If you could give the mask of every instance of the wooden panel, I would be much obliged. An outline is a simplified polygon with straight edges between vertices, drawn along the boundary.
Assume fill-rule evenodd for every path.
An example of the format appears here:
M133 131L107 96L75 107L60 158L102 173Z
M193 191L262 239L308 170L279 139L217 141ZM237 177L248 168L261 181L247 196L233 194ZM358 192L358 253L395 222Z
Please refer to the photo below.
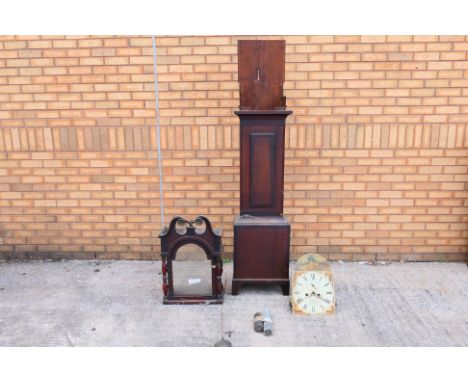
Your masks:
M240 88L240 109L261 110L285 109L285 98L283 95L283 85L285 73L285 40L238 40L238 69Z
M274 192L275 164L274 166L275 156L275 133L250 133L250 169L249 173L250 191L250 198L249 203L251 207L273 207L275 197Z
M264 284L279 283L283 288L283 293L288 295L289 289L289 243L290 227L286 220L280 216L265 217L239 218L235 221L234 229L234 257L233 294L237 294L241 286L245 284Z
M260 227L246 227L240 228L236 238L236 248L242 255L242 261L237 261L237 277L247 279L275 279L288 278L288 263L289 258L287 245L288 229L277 227Z
M268 111L264 112L254 111L237 111L236 114L240 117L241 123L240 145L241 151L240 162L240 183L241 187L240 204L241 214L266 215L281 215L283 210L283 186L284 164L284 138L285 118L292 112L286 111Z

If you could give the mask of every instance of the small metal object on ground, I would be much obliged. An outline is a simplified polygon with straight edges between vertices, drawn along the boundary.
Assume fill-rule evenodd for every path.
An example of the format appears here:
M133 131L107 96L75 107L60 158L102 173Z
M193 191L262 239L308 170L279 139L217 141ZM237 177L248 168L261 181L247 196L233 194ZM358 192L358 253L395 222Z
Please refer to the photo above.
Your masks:
M255 332L260 333L262 333L264 330L264 325L263 316L261 312L256 312L254 315L254 328Z
M264 332L265 336L271 336L272 334L272 320L270 312L268 307L265 307L263 312L264 328Z
M265 336L269 336L272 335L272 320L270 312L268 307L264 307L263 313L257 311L254 315L254 328L255 332L259 333L263 332Z

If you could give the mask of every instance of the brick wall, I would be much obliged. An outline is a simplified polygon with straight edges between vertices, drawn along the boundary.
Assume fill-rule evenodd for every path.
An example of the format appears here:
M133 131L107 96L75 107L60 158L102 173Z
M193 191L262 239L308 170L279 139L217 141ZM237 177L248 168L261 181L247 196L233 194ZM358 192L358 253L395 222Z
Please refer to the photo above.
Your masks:
M468 36L286 36L287 45L285 94L294 113L288 120L286 132L285 214L292 223L292 256L317 251L335 259L463 260L468 252L466 192L468 161ZM70 36L0 36L0 255L14 257L156 258L159 251L160 209L156 150L152 46L150 37ZM207 214L216 226L223 225L226 254L232 254L232 222L238 212L239 186L239 149L238 118L232 115L238 104L236 37L226 36L157 37L161 136L166 224L173 215Z

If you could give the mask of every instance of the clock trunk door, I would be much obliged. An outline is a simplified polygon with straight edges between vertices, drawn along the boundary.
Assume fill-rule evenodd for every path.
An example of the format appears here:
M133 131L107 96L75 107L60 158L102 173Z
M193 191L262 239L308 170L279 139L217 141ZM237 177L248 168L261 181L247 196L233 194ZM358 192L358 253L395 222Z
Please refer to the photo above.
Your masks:
M260 124L241 126L241 214L247 214L278 215L282 214L283 204L283 177L284 127L280 125L275 126Z

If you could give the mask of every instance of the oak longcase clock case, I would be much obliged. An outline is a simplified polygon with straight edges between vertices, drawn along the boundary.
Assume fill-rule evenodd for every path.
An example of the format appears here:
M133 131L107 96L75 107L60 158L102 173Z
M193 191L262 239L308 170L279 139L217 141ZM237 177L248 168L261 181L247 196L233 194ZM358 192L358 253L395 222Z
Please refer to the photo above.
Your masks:
M234 113L240 118L240 214L236 219L234 225L234 271L232 287L232 294L238 294L240 287L246 284L260 285L265 284L280 284L284 294L289 294L289 248L290 226L283 214L285 123L286 119L292 112L287 110L283 93L285 58L285 42L281 40L241 40L238 42L239 64L240 108Z

